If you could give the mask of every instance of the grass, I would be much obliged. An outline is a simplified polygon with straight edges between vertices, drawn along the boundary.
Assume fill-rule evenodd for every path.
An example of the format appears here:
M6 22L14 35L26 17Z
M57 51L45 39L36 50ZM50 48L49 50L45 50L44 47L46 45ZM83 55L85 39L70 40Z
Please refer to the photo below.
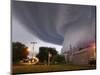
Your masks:
M12 69L14 70L12 70L13 74L17 74L30 73L34 73L47 72L52 72L63 71L67 71L80 70L84 70L95 69L95 66L89 67L91 66L83 65L79 65L81 66L75 65L34 65L28 64L30 65L13 65Z

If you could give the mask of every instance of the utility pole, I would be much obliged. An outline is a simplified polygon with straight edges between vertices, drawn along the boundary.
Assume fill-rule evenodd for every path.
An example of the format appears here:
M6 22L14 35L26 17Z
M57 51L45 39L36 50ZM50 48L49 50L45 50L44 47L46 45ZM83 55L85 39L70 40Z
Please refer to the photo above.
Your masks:
M37 45L37 42L31 42L32 46L33 44L33 49L32 58L34 55L34 47L36 43Z
M50 59L52 56L52 55L49 51L48 54L48 65L50 65Z

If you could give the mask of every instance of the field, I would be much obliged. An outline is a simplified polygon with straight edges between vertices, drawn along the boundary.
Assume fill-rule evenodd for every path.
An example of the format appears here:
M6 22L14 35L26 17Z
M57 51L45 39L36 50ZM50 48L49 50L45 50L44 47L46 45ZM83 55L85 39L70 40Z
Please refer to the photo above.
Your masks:
M30 64L28 65L13 65L12 68L12 72L13 74L17 74L30 73L35 73L48 72L52 72L63 71L67 71L80 70L88 70L97 68L94 66L82 65L78 66L80 65L34 65Z

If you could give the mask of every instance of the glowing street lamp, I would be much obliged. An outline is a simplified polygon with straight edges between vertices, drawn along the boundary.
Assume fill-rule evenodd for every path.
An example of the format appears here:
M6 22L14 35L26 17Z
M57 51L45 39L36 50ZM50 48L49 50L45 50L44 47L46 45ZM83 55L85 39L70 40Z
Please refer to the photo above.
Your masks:
M92 45L92 48L96 49L94 48L96 48L95 43Z
M26 52L30 52L30 49L29 48L25 49L28 51Z
M90 47L94 49L96 48L96 44L95 43L91 43L93 44L90 44Z

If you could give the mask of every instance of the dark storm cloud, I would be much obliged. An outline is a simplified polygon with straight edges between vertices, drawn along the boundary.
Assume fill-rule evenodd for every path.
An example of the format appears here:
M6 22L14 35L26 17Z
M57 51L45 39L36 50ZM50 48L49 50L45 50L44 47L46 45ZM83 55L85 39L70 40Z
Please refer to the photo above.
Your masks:
M45 41L48 42L61 45L62 44L66 47L70 45L71 44L75 46L75 45L79 45L80 43L84 43L94 41L95 39L95 6L86 6L78 5L54 4L48 3L32 2L28 2L14 1L12 4L12 16L15 16L19 21L23 23L24 27L26 27L28 31L34 35L35 35L40 38L40 39Z

